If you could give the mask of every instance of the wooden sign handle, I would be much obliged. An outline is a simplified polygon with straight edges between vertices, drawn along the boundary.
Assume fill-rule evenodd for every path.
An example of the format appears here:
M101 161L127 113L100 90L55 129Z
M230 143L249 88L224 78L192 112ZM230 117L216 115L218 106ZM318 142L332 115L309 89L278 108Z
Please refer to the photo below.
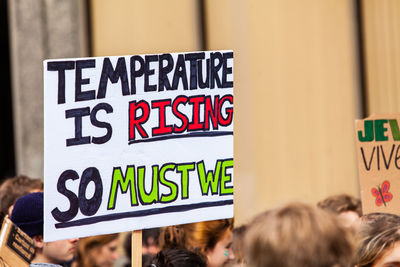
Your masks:
M138 230L136 231L132 231L131 250L131 259L132 257L131 266L134 267L142 267L142 230Z

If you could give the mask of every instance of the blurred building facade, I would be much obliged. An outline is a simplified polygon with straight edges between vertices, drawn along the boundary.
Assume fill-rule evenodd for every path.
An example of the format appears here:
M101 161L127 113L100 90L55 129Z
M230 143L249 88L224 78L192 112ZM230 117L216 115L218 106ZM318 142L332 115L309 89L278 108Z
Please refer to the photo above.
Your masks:
M8 23L10 47L13 129L13 139L15 154L15 173L22 173L35 177L43 177L43 92L42 63L43 59L90 56L105 56L229 49L234 49L235 132L234 150L235 166L235 216L238 223L244 222L263 209L287 200L302 200L315 202L329 195L343 192L359 196L354 121L372 113L397 112L400 108L400 50L400 2L393 0L324 0L249 0L172 0L166 1L110 0L40 0L36 1L8 0Z

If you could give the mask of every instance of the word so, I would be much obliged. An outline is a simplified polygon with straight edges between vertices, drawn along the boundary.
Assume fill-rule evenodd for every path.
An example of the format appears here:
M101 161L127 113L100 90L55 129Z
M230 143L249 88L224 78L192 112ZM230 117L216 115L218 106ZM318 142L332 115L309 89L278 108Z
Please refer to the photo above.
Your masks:
M130 190L130 206L149 205L157 203L167 204L173 202L179 198L183 200L190 198L189 182L196 182L189 179L190 173L194 173L198 178L201 196L216 195L222 196L227 195L233 195L233 187L231 174L228 170L233 170L233 158L217 160L214 170L207 170L203 161L188 163L168 163L161 166L157 165L152 165L152 175L146 178L146 166L128 165L124 174L121 167L113 167L110 190L107 202L107 210L111 210L116 209L118 193L125 194ZM59 222L67 222L73 220L79 211L86 216L92 216L96 214L103 203L103 182L99 170L94 167L89 167L84 170L81 176L74 170L64 170L57 181L57 191L68 199L69 203L69 210L62 211L57 207L52 210L51 213L54 219ZM70 181L79 181L79 186L78 193L72 191L65 186ZM89 183L94 183L94 194L88 199L86 193ZM151 187L148 192L145 187L147 179L150 179ZM167 173L172 173L175 180L167 179ZM168 190L168 194L160 192L162 187ZM181 181L179 186L175 181Z

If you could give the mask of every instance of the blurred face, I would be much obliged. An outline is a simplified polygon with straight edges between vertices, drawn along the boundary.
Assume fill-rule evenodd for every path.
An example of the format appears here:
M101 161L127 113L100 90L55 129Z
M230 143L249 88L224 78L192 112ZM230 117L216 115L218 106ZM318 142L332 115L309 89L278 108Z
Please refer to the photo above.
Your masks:
M232 248L232 234L231 230L227 230L223 237L218 241L213 249L208 251L206 254L207 258L207 267L220 267L222 266L230 260L234 260L234 256L231 246Z
M149 245L148 246L144 245L142 247L142 254L157 254L160 250L158 246L157 247L156 242L153 237L149 237L147 241L147 242Z
M356 212L352 211L347 211L339 213L338 217L341 224L345 227L350 227L354 226L358 219L359 219L359 215Z
M389 249L379 258L373 263L372 267L400 267L400 242L396 242L393 247Z
M68 240L63 240L43 243L43 251L42 253L44 257L48 259L48 263L52 263L57 264L63 263L71 261L74 257L74 255L78 239L66 239Z
M89 255L91 258L96 267L112 267L115 261L119 256L117 252L118 240L119 239L114 239L114 240L104 245L96 247L91 252L90 250Z

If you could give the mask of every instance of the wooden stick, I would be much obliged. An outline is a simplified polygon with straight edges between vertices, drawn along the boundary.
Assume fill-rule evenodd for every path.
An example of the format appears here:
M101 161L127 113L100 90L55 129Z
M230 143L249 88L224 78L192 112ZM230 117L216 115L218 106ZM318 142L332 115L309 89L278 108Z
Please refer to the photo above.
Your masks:
M142 267L142 230L138 230L136 231L132 231L131 252L131 259L132 257L131 266L134 267Z

